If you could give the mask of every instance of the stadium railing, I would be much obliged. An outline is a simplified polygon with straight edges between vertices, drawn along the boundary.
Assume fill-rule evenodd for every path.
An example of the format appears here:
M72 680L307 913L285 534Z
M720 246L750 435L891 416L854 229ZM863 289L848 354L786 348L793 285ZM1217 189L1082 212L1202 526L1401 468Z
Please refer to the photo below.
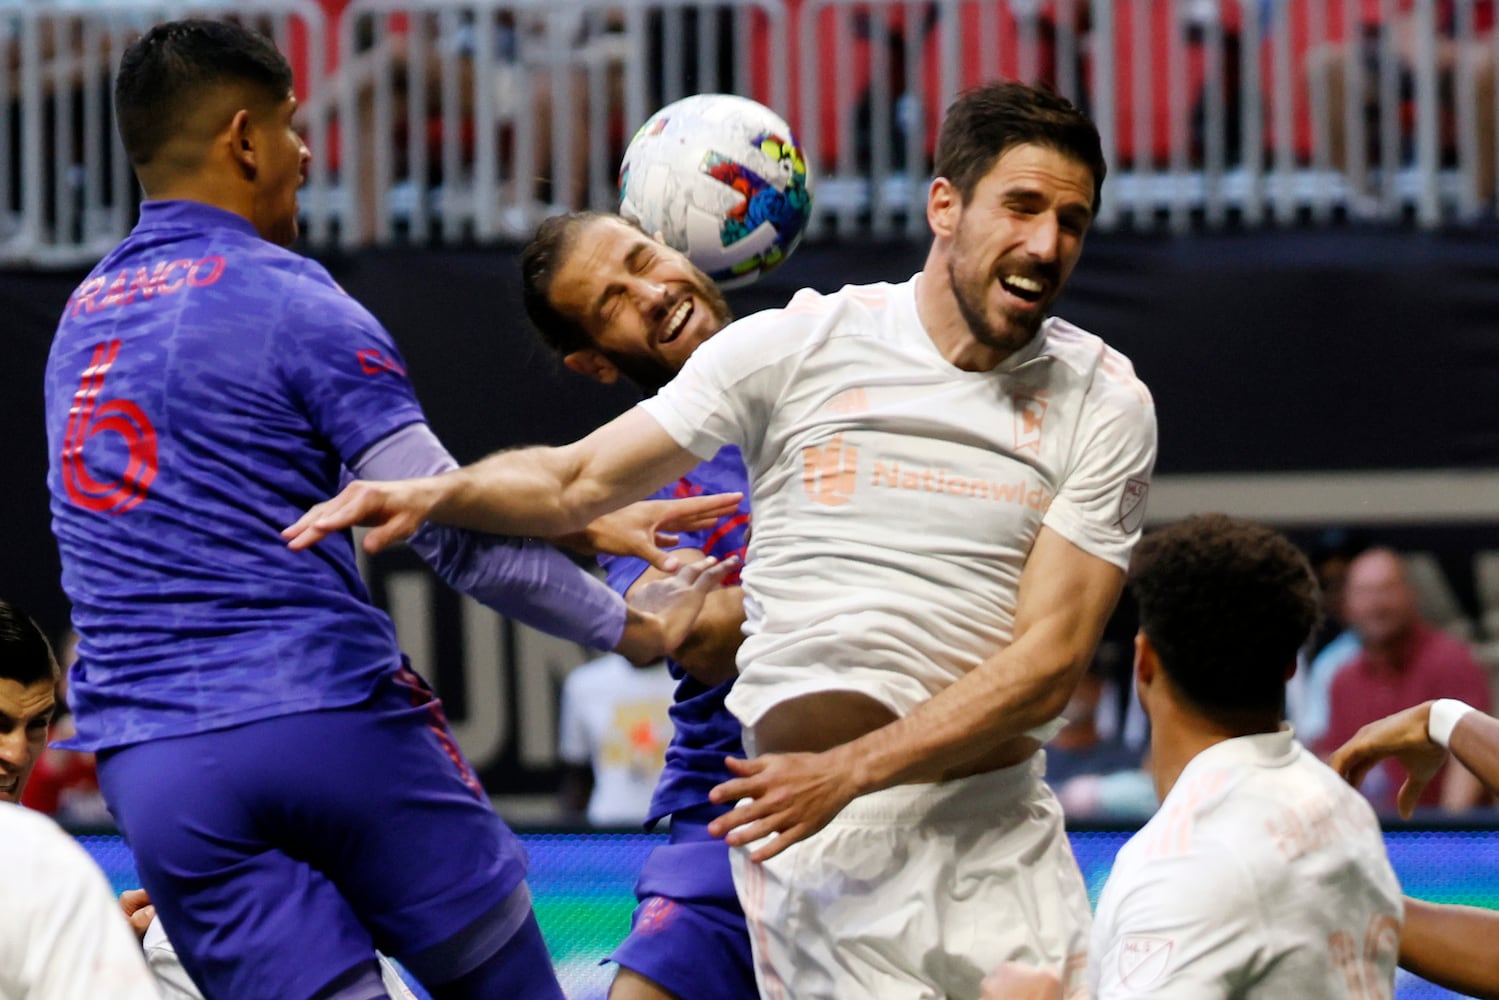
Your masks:
M314 165L301 204L313 248L398 242L482 242L519 237L552 209L613 205L617 160L633 129L659 105L693 92L732 91L754 97L783 113L797 129L817 181L812 237L921 235L925 225L921 207L941 110L962 88L998 75L1049 82L1097 120L1110 168L1099 224L1103 229L1325 223L1353 217L1438 227L1492 216L1494 140L1493 68L1499 59L1492 0L625 0L351 0L243 0L187 6L126 0L0 0L6 73L0 79L0 263L77 264L97 256L127 230L137 195L113 131L108 78L127 40L155 20L184 15L234 16L271 33L294 63ZM1313 64L1341 53L1345 81L1340 102ZM1333 163L1328 141L1336 122L1346 139L1349 163Z

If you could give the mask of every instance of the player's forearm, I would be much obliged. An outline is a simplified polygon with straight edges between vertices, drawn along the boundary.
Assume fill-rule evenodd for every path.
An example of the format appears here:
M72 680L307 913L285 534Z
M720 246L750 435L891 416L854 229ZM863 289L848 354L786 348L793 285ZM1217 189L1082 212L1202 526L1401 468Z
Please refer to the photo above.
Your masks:
M429 524L410 540L410 545L448 585L503 615L547 633L600 650L615 649L626 627L626 609L622 598L550 545L536 540L488 536Z
M1039 640L1033 645L1018 642L964 676L904 718L832 751L846 758L862 794L900 784L935 781L1005 741L1020 736L1060 716L1088 660L1082 655L1044 655Z
M744 620L742 589L736 586L723 588L709 596L702 611L687 638L673 657L690 675L705 685L716 686L737 676L736 654L744 638L742 628Z
M1467 713L1459 720L1450 737L1448 746L1452 754L1490 791L1499 791L1499 720L1476 710Z
M496 534L554 537L580 531L595 517L608 511L599 501L598 491L579 483L581 467L569 449L531 448L497 453L470 465L431 480L436 496L428 519L436 523Z
M1463 994L1483 998L1499 998L1499 960L1492 944L1499 936L1499 912L1464 906L1438 904L1407 898L1404 928L1402 932L1399 963L1401 967L1435 983Z

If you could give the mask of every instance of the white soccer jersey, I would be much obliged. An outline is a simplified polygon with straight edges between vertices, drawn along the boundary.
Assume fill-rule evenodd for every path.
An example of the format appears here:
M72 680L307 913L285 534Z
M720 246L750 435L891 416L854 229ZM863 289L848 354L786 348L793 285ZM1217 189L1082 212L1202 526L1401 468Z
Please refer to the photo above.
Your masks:
M1387 858L1380 826L1367 801L1284 731L1227 740L1202 752L1190 762L1154 817L1121 849L1099 902L1091 943L1089 977L1096 1000L1142 997L1205 1000L1217 998L1338 998L1388 1000L1392 993L1403 907L1399 885Z
M804 289L784 309L765 311L736 322L699 348L676 379L642 406L679 444L705 460L729 442L740 446L751 474L755 523L743 576L748 621L729 707L749 727L774 705L812 692L838 689L863 691L902 716L1010 642L1019 578L1042 524L1094 555L1124 568L1139 532L1155 451L1153 402L1128 360L1098 338L1059 319L1048 319L1032 342L992 371L964 372L943 359L918 318L914 294L918 278L899 284L852 285L826 297Z
M0 906L0 1000L159 1000L159 995L134 936L103 875L79 844L46 816L9 803L0 803L0 865L4 888Z

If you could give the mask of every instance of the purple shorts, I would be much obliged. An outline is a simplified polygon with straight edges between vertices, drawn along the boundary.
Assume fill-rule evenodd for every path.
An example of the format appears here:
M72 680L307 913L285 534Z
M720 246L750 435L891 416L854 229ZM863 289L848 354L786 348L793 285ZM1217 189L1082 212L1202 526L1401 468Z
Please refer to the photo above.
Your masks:
M458 977L496 954L531 911L505 905L526 874L525 849L494 812L448 728L438 699L416 674L405 668L383 679L366 702L344 709L298 713L205 733L139 744L100 754L99 777L106 799L135 855L139 873L188 971L210 996L252 1000L306 1000L372 959L374 948L398 958L429 984Z
M733 885L727 845L706 832L706 822L678 814L673 820L668 843L650 852L634 890L639 903L633 915L631 932L609 959L652 981L677 996L697 1000L758 1000L748 928Z

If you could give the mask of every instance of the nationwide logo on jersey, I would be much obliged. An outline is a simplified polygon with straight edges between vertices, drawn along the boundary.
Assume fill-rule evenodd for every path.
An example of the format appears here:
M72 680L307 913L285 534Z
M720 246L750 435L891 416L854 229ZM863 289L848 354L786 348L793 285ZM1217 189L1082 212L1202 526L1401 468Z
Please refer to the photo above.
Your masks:
M1014 395L1015 431L1015 448L1017 452L1028 451L1039 455L1041 444L1043 423L1048 407L1047 393L1038 391L1033 393L1023 393Z
M658 896L652 896L642 903L635 920L635 932L648 935L659 933L672 924L678 915L678 904L672 900Z
M1130 934L1123 937L1118 950L1118 971L1122 984L1132 989L1144 989L1156 983L1166 972L1174 943L1172 939L1147 935Z
M1149 489L1149 483L1142 479L1130 478L1125 483L1121 492L1118 509L1118 514L1115 524L1123 532L1128 534L1139 530L1143 522L1146 511L1146 501Z
M832 507L840 506L849 502L856 489L858 465L858 448L843 445L843 434L836 434L829 439L826 445L814 445L803 448L803 484L808 497L815 502Z

